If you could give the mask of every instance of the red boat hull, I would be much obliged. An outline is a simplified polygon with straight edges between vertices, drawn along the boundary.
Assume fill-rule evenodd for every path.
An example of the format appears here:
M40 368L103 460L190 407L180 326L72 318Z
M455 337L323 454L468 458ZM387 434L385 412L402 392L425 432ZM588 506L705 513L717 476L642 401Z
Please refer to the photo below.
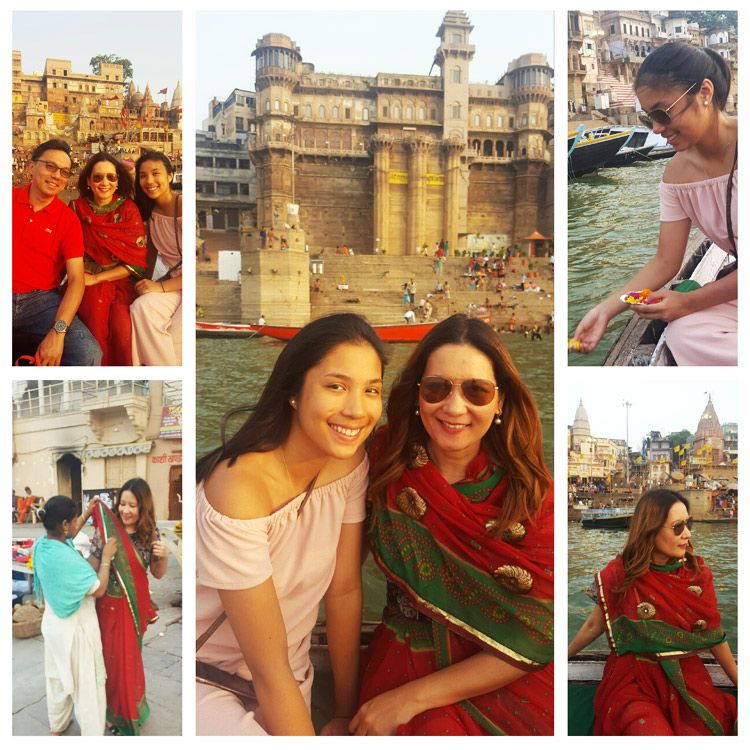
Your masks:
M266 336L283 341L289 341L300 331L302 327L248 324L210 323L200 321L195 324L199 335L207 335L219 337L226 336L248 336L252 334ZM436 321L427 323L378 325L372 327L383 342L399 343L419 342L437 323ZM489 322L488 318L482 317L482 321Z

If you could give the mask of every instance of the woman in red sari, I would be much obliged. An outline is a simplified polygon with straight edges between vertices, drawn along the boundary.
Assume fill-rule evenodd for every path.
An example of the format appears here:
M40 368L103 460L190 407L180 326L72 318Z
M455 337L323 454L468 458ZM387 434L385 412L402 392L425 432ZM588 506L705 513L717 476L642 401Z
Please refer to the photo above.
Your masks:
M78 314L102 348L102 365L132 365L130 305L136 297L134 282L145 275L147 262L146 234L140 213L133 199L133 182L127 169L111 155L101 151L89 159L79 178L78 186L80 197L70 203L81 222L84 240L85 290Z
M595 700L595 735L725 735L736 734L736 698L715 688L698 652L709 649L733 683L737 685L737 667L720 623L710 568L692 552L690 506L684 496L669 490L651 490L640 498L631 521L628 538L622 554L610 562L595 578L597 605L568 647L571 657L606 631L611 650Z
M145 693L145 678L142 659L142 637L148 625L158 619L150 600L147 570L156 578L162 578L168 567L168 553L157 528L150 488L144 479L134 478L125 483L118 493L112 512L100 501L95 507L93 517L96 532L92 544L91 564L97 569L103 546L111 536L118 540L118 551L113 559L107 594L96 602L106 670L107 721L113 734L138 735L150 712Z
M388 592L383 621L365 658L359 710L349 725L351 733L382 735L548 735L553 733L553 653L553 510L551 478L543 462L541 428L534 403L498 336L486 323L456 314L436 326L415 349L392 390L387 408L388 426L377 434L373 445L370 496L373 506L369 542L376 561L388 580Z

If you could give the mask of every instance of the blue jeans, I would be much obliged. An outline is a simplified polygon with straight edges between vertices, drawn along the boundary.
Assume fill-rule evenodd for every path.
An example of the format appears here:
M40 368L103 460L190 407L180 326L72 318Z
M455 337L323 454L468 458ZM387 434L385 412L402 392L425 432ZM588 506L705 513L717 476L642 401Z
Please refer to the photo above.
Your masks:
M38 291L20 294L13 294L13 319L12 326L14 334L18 333L41 341L54 326L57 311L62 298L55 290L49 291ZM102 356L101 348L88 329L76 316L75 316L66 334L61 364L67 366L81 366L100 365Z

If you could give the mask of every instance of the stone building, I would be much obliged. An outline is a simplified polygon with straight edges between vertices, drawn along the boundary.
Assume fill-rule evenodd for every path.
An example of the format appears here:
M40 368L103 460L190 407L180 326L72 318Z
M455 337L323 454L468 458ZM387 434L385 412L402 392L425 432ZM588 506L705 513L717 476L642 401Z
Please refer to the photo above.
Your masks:
M144 478L152 488L157 520L182 519L182 393L180 381L59 381L14 381L13 410L13 487L18 491L29 485L34 495L47 498L57 494L69 495L78 503L95 495L112 499L116 491L125 481L136 476Z
M235 88L223 103L215 98L209 103L209 116L196 137L196 214L199 227L203 230L225 230L237 232L240 228L242 212L249 212L250 220L254 224L256 191L255 186L255 170L248 153L248 142L252 143L255 136L255 93Z
M577 114L589 114L595 109L623 124L637 124L635 112L638 106L632 86L641 65L648 54L665 43L677 41L714 49L728 62L732 73L732 82L727 107L730 114L737 111L737 33L735 28L719 28L701 29L697 23L689 21L684 11L628 11L568 11L568 88L569 110Z
M22 146L31 147L57 136L79 144L101 139L138 144L143 149L152 148L171 154L181 151L182 103L181 83L177 81L170 104L154 102L149 85L142 94L131 80L127 86L121 64L101 63L99 74L74 72L70 60L47 58L43 74L25 74L22 68L22 52L15 50L12 56L12 110L14 134Z
M573 425L568 427L568 477L570 482L581 483L598 482L602 481L613 483L624 478L628 452L626 441L607 438L599 438L592 436L588 416L581 398L575 415Z
M433 63L438 75L379 73L373 77L317 72L313 64L304 61L300 47L285 34L269 33L259 39L253 52L256 64L256 139L247 143L257 174L257 228L285 224L288 204L299 205L298 223L304 230L311 250L333 250L337 245L355 247L360 252L380 251L395 255L414 254L443 238L451 251L464 246L472 235L492 235L500 245L512 245L535 230L551 236L553 228L552 190L551 69L543 54L527 54L511 62L494 85L470 83L470 68L475 49L470 40L472 26L465 12L449 11L438 30L439 43Z
M695 462L710 465L718 465L725 462L724 449L724 431L715 410L710 395L708 401L701 415L695 432L694 447Z

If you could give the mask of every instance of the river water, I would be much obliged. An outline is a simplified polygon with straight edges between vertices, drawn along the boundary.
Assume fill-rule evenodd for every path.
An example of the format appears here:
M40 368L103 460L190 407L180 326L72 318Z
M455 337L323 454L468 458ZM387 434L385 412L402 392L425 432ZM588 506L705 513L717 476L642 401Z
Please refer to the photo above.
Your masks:
M249 339L197 339L197 455L201 456L217 445L221 418L230 408L245 404L252 404L258 396L284 344L266 338L261 337ZM553 472L553 338L549 335L541 341L532 341L517 334L508 334L502 338L527 385L536 399L543 427L545 456L549 469ZM368 557L364 575L365 599L365 618L379 619L384 601L384 585L379 572ZM385 375L384 403L393 381L413 349L412 344L389 344L386 349L389 360Z
M668 158L624 168L602 170L598 175L591 175L568 183L568 324L570 337L584 313L621 285L654 255L658 244L659 224L659 202L658 189ZM591 354L569 353L569 365L600 365L631 315L627 312L613 319L595 351Z
M579 522L570 521L568 525L568 639L572 638L583 623L594 605L585 592L592 584L595 573L602 569L623 547L627 536L627 530L604 530L584 529ZM695 523L692 532L694 549L712 570L719 610L733 653L737 654L737 524L723 524ZM606 638L602 636L588 648L602 650L608 650Z

